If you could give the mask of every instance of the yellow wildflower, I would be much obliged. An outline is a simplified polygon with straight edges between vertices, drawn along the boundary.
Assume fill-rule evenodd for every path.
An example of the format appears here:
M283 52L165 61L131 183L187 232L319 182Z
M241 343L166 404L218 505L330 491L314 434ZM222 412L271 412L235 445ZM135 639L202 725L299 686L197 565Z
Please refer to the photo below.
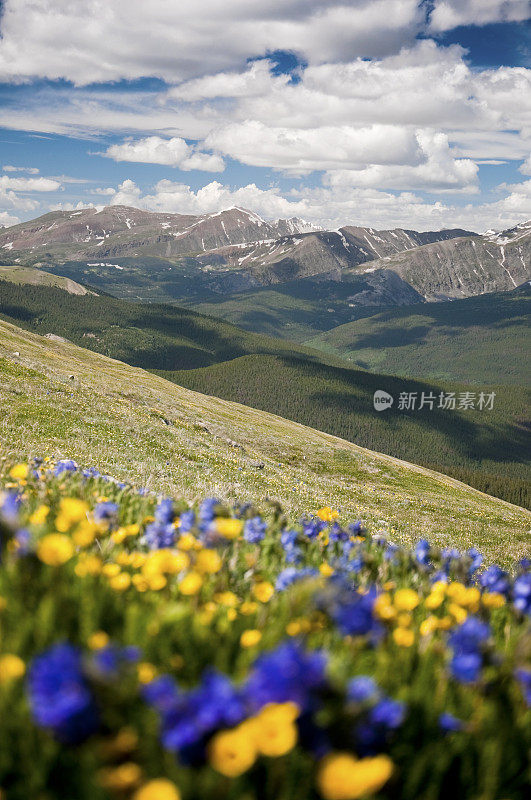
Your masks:
M249 616L253 614L257 611L258 607L258 603L251 601L246 601L241 604L240 609L240 613L245 616Z
M421 622L420 627L420 632L423 637L429 635L438 629L439 624L439 620L433 615L431 615Z
M393 600L395 608L401 611L411 611L417 607L419 603L418 593L411 589L400 589L395 592Z
M181 800L181 794L175 785L167 779L162 778L151 780L138 789L133 796L133 800Z
M102 572L105 576L110 578L118 575L121 570L119 565L113 562L109 562L104 564L102 568Z
M88 644L89 648L94 650L101 649L107 646L110 640L108 634L101 630L95 632L90 636L88 640Z
M262 635L260 631L256 629L250 629L243 632L240 638L240 645L244 648L251 648L255 646L261 641Z
M484 606L492 609L502 607L506 601L504 595L500 593L492 592L486 592L481 597L481 601Z
M126 762L118 766L101 770L99 774L100 783L107 789L113 791L123 791L134 788L139 782L142 776L142 772L139 766L133 762Z
M74 545L71 539L66 535L59 533L53 533L45 536L40 540L37 546L37 557L44 563L49 566L58 566L62 565L71 559L74 554Z
M59 508L59 513L56 519L55 524L57 530L63 533L67 531L75 524L86 518L89 507L86 502L76 498L64 498L60 501Z
M197 594L200 590L203 583L203 579L199 573L192 571L185 575L179 585L179 590L183 595L188 596Z
M183 552L166 549L162 549L151 552L147 556L145 562L142 567L142 573L146 578L156 574L169 574L167 575L177 574L185 570L189 567L190 561L189 556Z
M154 680L157 674L157 670L155 666L148 662L140 662L137 666L137 670L138 678L139 682L145 684L149 683Z
M82 520L72 535L73 540L78 547L88 547L93 543L99 531L99 527L93 522L89 520Z
M376 598L373 608L374 613L379 619L386 620L393 619L396 615L396 611L392 604L390 595L387 593L383 593Z
M253 737L249 735L249 726L245 723L232 730L219 732L213 738L209 747L209 759L212 766L217 772L228 777L237 777L252 767L257 757L257 752Z
M75 573L80 577L84 577L88 575L94 576L100 574L103 567L101 559L99 556L92 554L81 554L75 568Z
M264 581L260 581L253 586L252 592L255 598L260 602L265 603L270 600L274 593L274 588L272 584L268 582Z
M9 476L14 480L20 481L26 479L28 474L29 468L28 463L18 463L12 467L9 471Z
M468 615L466 610L456 603L451 603L448 607L448 611L455 619L457 623L461 624L466 619Z
M317 515L322 521L327 522L331 522L339 516L338 512L329 507L322 507L317 511Z
M228 607L236 607L238 604L238 598L234 593L229 591L218 593L214 596L214 600L220 605Z
M320 574L324 576L324 577L328 577L332 575L334 573L334 569L327 563L324 563L320 565L319 570Z
M29 518L29 522L34 525L40 525L44 523L49 513L50 509L48 505L41 504L32 514Z
M196 555L195 568L199 573L213 574L219 571L222 565L222 560L217 551L210 549L203 549Z
M235 539L239 537L243 528L243 522L244 521L230 518L217 518L215 521L215 529L217 533L227 539Z
M279 757L291 751L297 742L298 734L295 722L300 713L297 705L292 702L267 704L253 720L254 724L253 728L255 744L259 752L263 755L271 757Z
M25 663L21 658L13 654L5 654L0 657L0 684L7 683L20 678L25 674Z
M374 794L380 790L393 774L393 764L389 756L383 755L357 760L352 754L344 752L332 754L325 757L321 763L317 780L320 792L326 800L352 800Z
M121 592L125 591L130 587L131 583L131 578L129 574L124 572L122 572L117 575L110 578L109 580L109 584L112 589L117 592Z
M396 644L402 647L409 647L413 645L415 639L413 631L407 628L397 627L393 632L393 638Z
M177 543L177 548L186 552L196 549L201 549L202 545L199 541L194 535L189 532L186 532L181 535Z

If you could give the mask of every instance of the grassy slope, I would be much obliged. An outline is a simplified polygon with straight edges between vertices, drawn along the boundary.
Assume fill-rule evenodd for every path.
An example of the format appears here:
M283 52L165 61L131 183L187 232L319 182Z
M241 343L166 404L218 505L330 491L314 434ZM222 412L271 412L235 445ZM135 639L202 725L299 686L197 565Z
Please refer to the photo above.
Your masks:
M391 309L374 316L343 325L308 340L307 344L326 353L346 357L362 368L399 375L411 375L426 379L451 379L469 381L482 385L486 382L527 385L530 377L528 365L522 355L530 349L528 318L530 307L528 286L511 292L491 294L449 302Z
M516 507L480 493L445 476L360 448L353 444L257 410L188 391L151 374L67 343L53 342L0 321L0 426L5 457L24 457L37 454L72 457L123 478L129 477L154 489L194 498L208 493L240 501L253 499L262 503L266 496L283 502L294 515L314 510L325 502L341 508L344 515L360 517L375 527L390 531L393 538L407 543L426 535L437 543L461 547L480 546L489 558L506 562L529 552L529 514ZM256 467L257 460L264 464L263 470Z
M373 411L372 397L375 389L385 388L397 397L400 391L429 391L432 386L376 375L347 367L344 361L328 357L287 342L244 331L223 322L175 307L134 304L106 297L72 297L63 292L45 287L34 288L0 285L0 316L36 332L58 334L73 342L139 367L163 371L163 376L189 388L257 407L345 438L366 447L444 471L457 468L471 470L470 474L452 472L453 476L519 505L525 505L526 447L522 422L527 414L524 390L499 389L494 413L423 411L408 415L394 411L378 414ZM458 385L443 388L458 391Z
M59 275L54 275L42 270L24 266L14 265L0 264L0 280L7 281L17 285L30 285L55 287L75 295L84 295L89 292L85 287L73 280Z

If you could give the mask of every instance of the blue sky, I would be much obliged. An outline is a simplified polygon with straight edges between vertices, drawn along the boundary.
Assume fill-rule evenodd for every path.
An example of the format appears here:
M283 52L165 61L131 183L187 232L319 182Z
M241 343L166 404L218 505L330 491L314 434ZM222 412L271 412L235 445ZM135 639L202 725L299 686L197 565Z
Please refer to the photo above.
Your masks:
M346 224L425 229L459 226L477 230L506 227L531 218L531 4L523 0L314 0L183 0L178 4L154 0L131 16L127 0L88 0L81 4L57 0L4 0L0 22L0 224L9 225L58 208L124 203L153 210L206 214L234 205L245 206L266 217L299 216L328 228Z

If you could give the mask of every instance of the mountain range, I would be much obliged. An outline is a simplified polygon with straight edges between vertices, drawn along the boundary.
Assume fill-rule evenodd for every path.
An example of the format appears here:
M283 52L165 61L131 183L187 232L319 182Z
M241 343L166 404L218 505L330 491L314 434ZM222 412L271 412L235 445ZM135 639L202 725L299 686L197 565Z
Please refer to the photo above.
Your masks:
M531 221L497 234L493 230L481 235L458 229L422 233L404 229L384 230L347 226L335 231L321 230L297 218L266 221L253 212L237 208L200 216L150 212L124 206L111 206L70 211L55 211L38 218L0 231L0 250L4 263L31 265L128 299L191 304L210 303L216 305L229 297L304 280L311 281L314 294L321 297L321 282L342 284L337 290L351 315L335 324L351 320L359 307L399 305L461 297L514 288L530 277L531 255Z

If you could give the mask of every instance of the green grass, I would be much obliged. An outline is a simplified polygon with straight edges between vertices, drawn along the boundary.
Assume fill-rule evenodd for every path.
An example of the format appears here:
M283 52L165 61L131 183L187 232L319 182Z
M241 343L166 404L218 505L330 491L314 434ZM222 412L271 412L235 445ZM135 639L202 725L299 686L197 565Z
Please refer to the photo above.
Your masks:
M0 325L0 426L4 458L25 458L31 455L68 456L122 479L128 478L157 491L185 496L191 500L213 494L231 501L262 501L266 496L282 503L289 514L298 515L326 504L340 508L347 518L361 518L375 530L385 530L398 542L411 543L426 535L436 544L465 548L474 545L483 550L489 559L507 563L529 552L529 514L520 508L481 493L446 476L368 450L354 444L267 413L190 391L151 374L68 343L52 342L3 321Z
M397 308L343 325L309 339L307 344L326 353L347 358L356 365L374 371L430 379L466 381L480 385L490 382L511 385L527 385L531 376L528 363L523 354L531 348L528 323L530 307L530 291L528 285L512 291L490 294L448 302Z

